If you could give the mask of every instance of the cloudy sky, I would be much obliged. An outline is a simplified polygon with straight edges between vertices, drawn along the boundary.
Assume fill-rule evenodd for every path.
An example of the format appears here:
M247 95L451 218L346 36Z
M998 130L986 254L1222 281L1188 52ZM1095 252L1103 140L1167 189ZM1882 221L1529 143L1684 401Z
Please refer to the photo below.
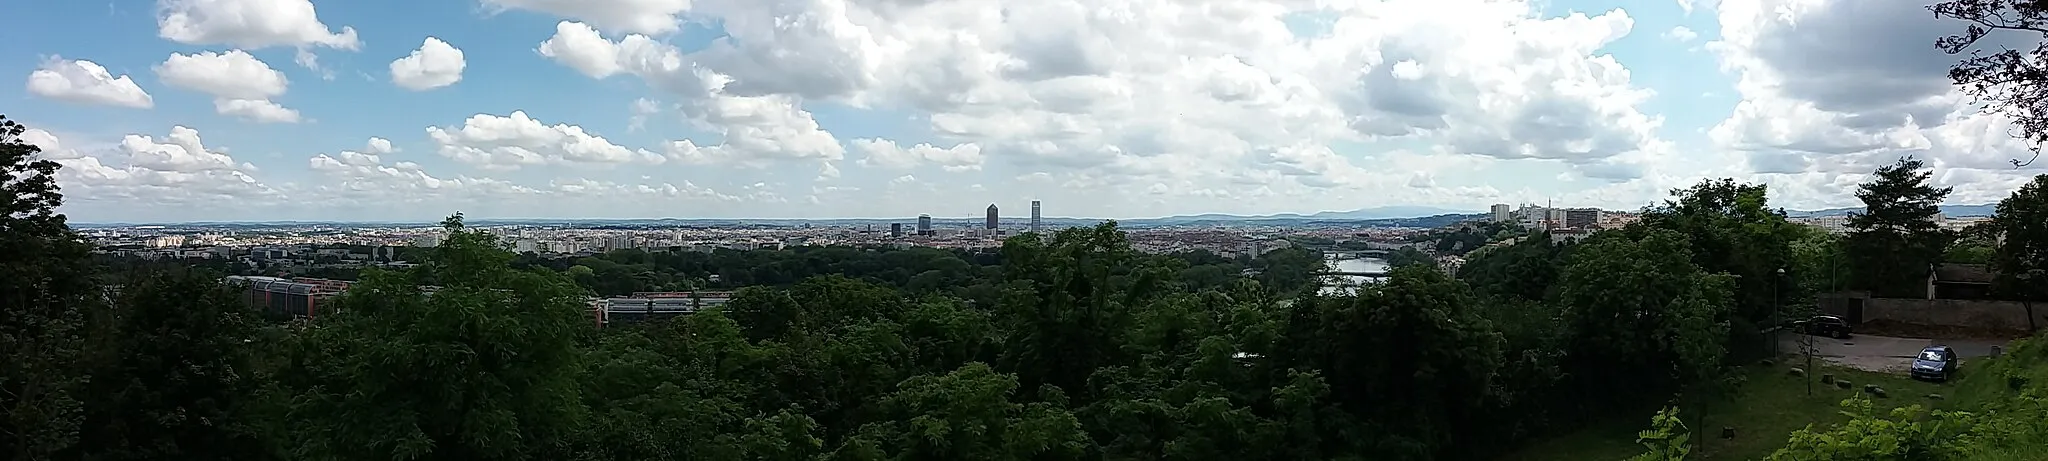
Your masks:
M1051 216L1133 217L1177 214L1307 212L1405 204L1476 210L1493 203L1539 203L1633 209L1707 176L1770 183L1775 203L1798 210L1855 204L1849 192L1871 169L1905 154L1928 158L1959 204L1996 201L2048 163L2016 171L2006 160L2026 153L2002 120L1976 113L1942 76L1954 59L1931 48L1934 38L1960 26L1937 22L1914 1L1798 0L1483 1L1479 0L322 0L50 1L0 17L0 77L0 112L36 128L24 137L64 164L65 212L86 222L309 219L428 220L457 210L486 217L827 217L974 216L991 202L1018 216L1040 198Z

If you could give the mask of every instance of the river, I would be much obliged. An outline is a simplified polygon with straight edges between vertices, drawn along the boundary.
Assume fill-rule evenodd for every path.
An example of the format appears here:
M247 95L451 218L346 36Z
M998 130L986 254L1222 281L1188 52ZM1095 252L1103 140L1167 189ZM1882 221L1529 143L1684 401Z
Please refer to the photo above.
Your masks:
M1383 260L1375 258L1353 258L1349 259L1331 259L1325 262L1330 270L1340 272L1386 272L1388 268L1387 263ZM1326 276L1325 286L1321 291L1326 294L1344 293L1349 291L1349 287L1364 282L1377 280L1376 278L1356 276Z

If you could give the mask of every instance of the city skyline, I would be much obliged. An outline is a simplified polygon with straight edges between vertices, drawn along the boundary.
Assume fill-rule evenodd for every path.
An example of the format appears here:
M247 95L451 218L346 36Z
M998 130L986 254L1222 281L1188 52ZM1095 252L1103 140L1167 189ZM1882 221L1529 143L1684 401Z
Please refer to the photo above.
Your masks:
M0 53L6 114L34 129L23 137L63 164L64 212L80 222L432 220L453 212L527 219L831 219L953 213L993 201L1020 210L1023 196L1053 201L1061 216L1119 219L1203 214L1264 215L1412 205L1483 213L1492 203L1563 203L1632 210L1703 179L1724 177L1771 185L1773 206L1809 210L1857 205L1852 190L1874 168L1909 153L1929 160L1937 184L1957 187L1952 204L1993 203L2048 163L2015 170L2006 160L2031 156L2001 116L1980 114L1947 83L1946 68L1957 60L1928 45L1963 25L1934 20L1919 5L1815 0L1729 0L1697 2L1407 0L1308 7L1299 2L1240 0L1189 10L1170 0L1056 1L1020 5L971 0L920 3L824 2L777 8L746 2L658 2L160 0L107 5L62 1L0 19L24 38ZM962 15L978 7L1010 15ZM1163 13L1111 17L1116 10Z

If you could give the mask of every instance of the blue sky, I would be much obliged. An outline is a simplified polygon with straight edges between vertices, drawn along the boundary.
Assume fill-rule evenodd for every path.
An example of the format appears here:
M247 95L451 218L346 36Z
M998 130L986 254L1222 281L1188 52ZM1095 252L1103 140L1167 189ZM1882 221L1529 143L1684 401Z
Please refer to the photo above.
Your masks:
M1208 10L1181 10L1166 0L1017 4L977 0L946 0L911 8L888 0L736 1L508 0L311 2L319 25L290 17L307 0L166 0L159 2L57 2L0 19L12 46L0 50L3 112L55 139L72 216L83 221L299 219L424 219L458 210L490 217L736 217L969 216L991 201L1019 211L1035 197L1054 215L1124 217L1217 212L1270 214L1411 204L1475 210L1496 202L1633 208L1704 177L1729 177L1768 183L1784 207L1817 208L1852 203L1846 191L1874 164L1906 153L1930 158L1962 202L1993 201L2032 172L1995 168L2026 146L1986 137L2005 122L1974 115L1942 85L1902 95L1854 87L1861 80L1941 81L1940 67L1835 65L1843 71L1798 74L1803 48L1837 57L1885 32L1862 24L1897 24L1918 8L1842 8L1846 0L1728 0L1687 10L1677 2L1553 1L1536 4L1487 0L1363 2L1351 9L1292 9L1284 2L1222 2ZM198 90L164 75L167 57L242 49L290 81L270 102L299 112L297 123L263 122L216 111L235 80ZM150 95L148 108L91 102L83 76L64 95L34 88L32 73L78 66L88 60ZM394 84L390 63L418 50L428 36L461 50L456 83L417 91ZM221 163L159 161L174 126L192 128ZM243 40L176 40L164 25L169 15L217 19L240 10L248 21L200 21L193 31ZM1841 79L1840 93L1912 104L1838 104L1788 79ZM511 117L516 110L541 123L522 132L506 124L463 127L474 116ZM356 33L355 50L293 41L346 28ZM1847 120L1905 113L1927 116L1891 126L1854 126ZM1902 33L1940 34L1953 26L1927 20ZM525 164L462 154L529 153ZM318 71L294 62L301 49L318 57ZM396 152L369 152L372 136L389 140ZM590 30L597 40L571 41L571 30ZM436 140L428 126L459 135Z

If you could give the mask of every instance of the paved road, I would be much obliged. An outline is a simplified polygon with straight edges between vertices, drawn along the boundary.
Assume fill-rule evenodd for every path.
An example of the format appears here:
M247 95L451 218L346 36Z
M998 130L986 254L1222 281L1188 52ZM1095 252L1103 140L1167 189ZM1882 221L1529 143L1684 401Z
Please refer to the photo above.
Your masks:
M1845 340L1817 336L1812 338L1817 356L1838 357L1895 357L1908 358L1916 356L1921 349L1931 345L1949 345L1962 357L1980 357L1992 355L1995 347L2005 345L2006 341L1960 339L1952 340L1864 335L1859 334ZM1781 350L1787 353L1798 353L1802 336L1782 331L1778 336Z
M1845 340L1817 336L1811 337L1815 350L1815 355L1825 357L1891 357L1908 358L1916 356L1919 351L1933 343L1931 339L1890 337L1867 335L1857 335ZM1779 338L1781 351L1796 353L1800 351L1803 335L1787 333L1780 333Z
M1816 357L1822 357L1827 361L1850 367L1879 372L1904 372L1921 349L1931 345L1949 345L1963 358L1989 356L2002 341L1980 340L1944 340L1879 336L1873 335L1855 335L1846 340L1823 337L1812 337ZM1802 335L1782 332L1777 333L1781 351L1788 354L1798 354L1801 350Z

